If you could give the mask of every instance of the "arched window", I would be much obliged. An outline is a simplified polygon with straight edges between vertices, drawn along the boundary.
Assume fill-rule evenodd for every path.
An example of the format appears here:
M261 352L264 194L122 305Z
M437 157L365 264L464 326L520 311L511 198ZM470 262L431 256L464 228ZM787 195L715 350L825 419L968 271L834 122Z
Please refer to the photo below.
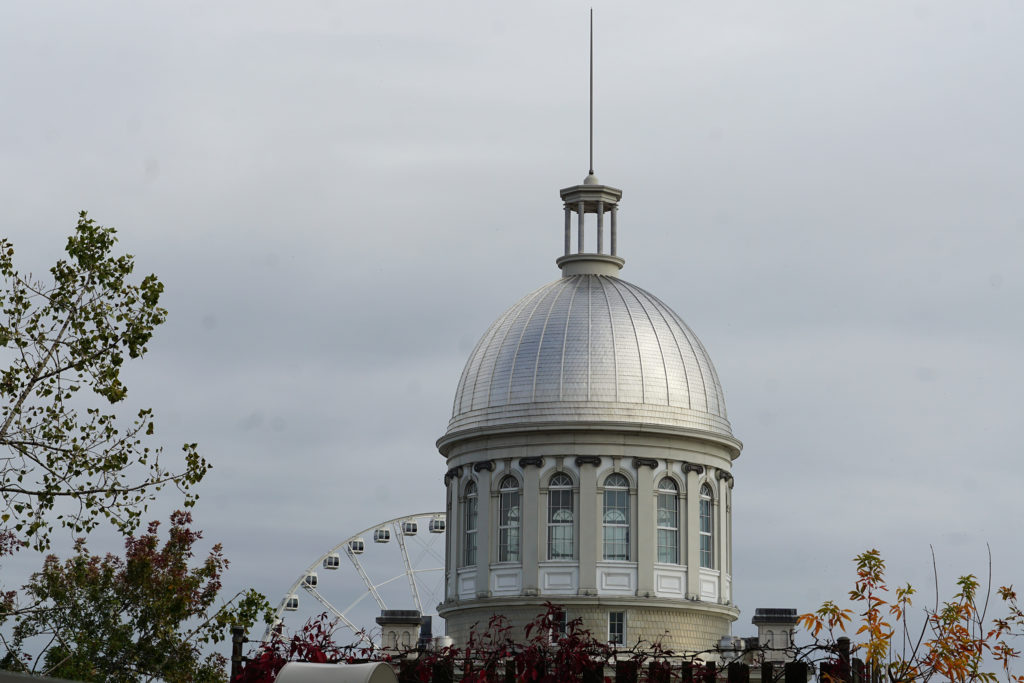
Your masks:
M630 560L630 540L629 536L630 520L629 481L622 475L616 473L608 476L605 481L603 499L603 559L610 560Z
M477 529L478 497L477 486L474 481L470 481L465 488L463 527L464 531L463 548L463 566L474 566L477 562Z
M557 473L550 478L548 493L548 560L561 560L574 559L574 515L572 481L566 473Z
M700 489L700 566L706 568L714 568L714 550L712 504L712 491L709 485L705 484Z
M498 562L520 562L520 493L518 480L512 476L505 476L499 484L498 546Z
M678 486L672 478L665 477L658 483L657 502L657 561L661 563L679 564L679 509Z

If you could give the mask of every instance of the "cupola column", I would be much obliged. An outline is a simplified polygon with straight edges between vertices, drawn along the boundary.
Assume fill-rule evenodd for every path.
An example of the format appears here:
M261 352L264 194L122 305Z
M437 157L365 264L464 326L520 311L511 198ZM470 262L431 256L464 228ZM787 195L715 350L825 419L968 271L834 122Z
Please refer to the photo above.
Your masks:
M580 201L577 208L578 216L578 253L584 253L585 223L584 216L585 218L584 202Z
M610 254L613 256L617 256L617 205L612 205L611 209L610 232Z
M564 213L565 213L564 238L564 255L569 257L571 248L571 220L572 210L567 206L565 206Z
M603 201L597 201L597 253L603 253L604 233L604 205Z

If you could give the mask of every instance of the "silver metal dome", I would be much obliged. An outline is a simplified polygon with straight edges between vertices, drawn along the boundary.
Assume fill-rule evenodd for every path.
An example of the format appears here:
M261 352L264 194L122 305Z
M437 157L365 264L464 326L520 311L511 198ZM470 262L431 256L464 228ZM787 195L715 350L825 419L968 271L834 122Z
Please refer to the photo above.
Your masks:
M708 432L732 439L722 389L710 358L697 337L667 305L646 291L616 277L593 274L566 275L523 298L492 324L467 360L455 396L452 416L444 440L456 433L517 425L529 426L573 422L649 425Z

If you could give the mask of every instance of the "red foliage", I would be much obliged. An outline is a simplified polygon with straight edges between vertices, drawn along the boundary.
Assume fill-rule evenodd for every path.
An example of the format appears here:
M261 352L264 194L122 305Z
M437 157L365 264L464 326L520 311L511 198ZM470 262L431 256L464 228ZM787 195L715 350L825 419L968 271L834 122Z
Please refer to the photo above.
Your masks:
M556 683L581 680L610 681L603 673L605 665L613 660L627 661L640 672L648 661L655 676L669 674L668 658L674 654L655 644L647 649L616 649L594 638L590 631L583 628L581 618L563 624L562 607L546 602L546 610L527 625L525 642L515 642L511 636L512 629L504 615L493 615L483 631L473 627L464 648L446 647L434 651L406 653L402 663L402 671L413 670L416 679L424 683L451 680L457 668L464 683L488 683L505 680L506 671L513 672L516 683ZM324 613L289 639L279 638L262 646L249 661L236 681L259 683L273 680L286 662L293 661L319 662L392 661L365 639L364 644L339 647L333 640L333 625ZM693 663L694 680L701 683L714 681L715 670Z
M334 640L335 624L325 612L307 622L300 631L287 640L277 635L268 643L264 643L249 660L235 680L248 683L260 683L273 681L287 662L332 663L362 661L390 661L390 657L375 648L364 633L360 638L360 643L340 647Z

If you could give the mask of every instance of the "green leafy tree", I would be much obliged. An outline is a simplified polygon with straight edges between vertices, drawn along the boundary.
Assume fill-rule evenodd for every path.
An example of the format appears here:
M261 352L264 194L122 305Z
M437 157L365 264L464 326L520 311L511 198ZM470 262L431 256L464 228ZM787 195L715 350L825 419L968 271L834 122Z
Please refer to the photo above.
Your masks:
M164 286L152 275L132 281L133 256L113 254L116 230L98 225L82 212L66 247L67 256L50 269L51 280L44 282L19 272L14 265L14 248L7 239L0 239L0 397L0 532L12 533L24 544L45 551L54 527L65 527L77 533L89 531L106 518L124 533L134 532L148 503L164 486L173 485L185 492L185 507L195 503L190 488L200 480L210 466L198 455L195 444L184 445L184 461L171 470L160 461L161 450L145 443L153 431L152 410L142 409L125 425L108 408L124 399L127 391L119 376L124 360L143 356L155 328L166 320L166 311L157 305Z
M239 593L218 608L222 572L229 566L218 543L197 566L190 566L195 554L192 546L203 536L190 528L192 520L189 512L173 512L167 540L161 544L157 522L151 522L145 535L127 537L124 557L90 555L83 539L77 542L75 555L63 562L51 554L25 588L37 607L17 615L5 667L82 681L132 682L153 680L176 681L226 681L226 660L220 653L204 654L204 647L224 640L232 623L249 628L260 618L269 623L274 612L264 596L251 590ZM37 655L29 658L22 650L30 640Z

